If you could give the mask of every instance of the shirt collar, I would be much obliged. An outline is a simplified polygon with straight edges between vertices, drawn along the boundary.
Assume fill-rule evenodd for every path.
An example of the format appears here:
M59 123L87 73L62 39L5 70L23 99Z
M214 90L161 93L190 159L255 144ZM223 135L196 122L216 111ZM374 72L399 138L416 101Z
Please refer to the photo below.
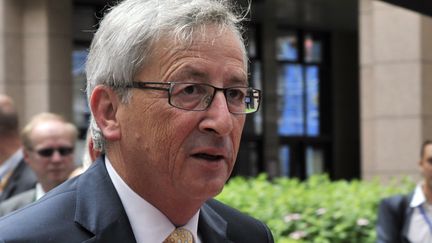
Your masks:
M426 198L422 189L422 187L423 183L418 183L415 189L415 190L414 194L410 203L410 207L414 208L419 206L426 202Z
M46 192L44 190L41 184L39 183L37 183L35 188L36 192L36 196L35 199L37 200L41 198L41 197L45 195Z
M11 171L13 171L17 166L22 159L23 158L23 154L22 149L18 149L15 153L8 158L0 167L0 179Z
M145 242L163 242L175 228L175 227L164 214L151 204L141 197L129 187L117 173L111 164L107 156L105 156L105 161L108 173L121 200L124 208L129 219L133 232L138 243ZM192 232L195 242L199 242L198 234L197 236L198 226L199 210L183 228L185 228Z

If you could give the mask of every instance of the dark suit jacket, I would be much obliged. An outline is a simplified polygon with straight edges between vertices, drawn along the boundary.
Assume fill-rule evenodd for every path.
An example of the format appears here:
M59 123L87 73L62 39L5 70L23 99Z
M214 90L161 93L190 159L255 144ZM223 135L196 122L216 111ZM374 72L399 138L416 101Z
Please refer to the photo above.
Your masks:
M23 158L12 173L12 174L8 180L7 183L0 196L0 202L1 202L13 196L28 190L34 188L37 182L36 176L30 167L26 163Z
M411 218L413 210L409 205L412 199L413 193L407 195L398 195L383 199L380 203L378 211L377 232L377 243L409 243L408 236L408 232Z
M108 175L103 159L99 158L85 173L66 182L47 193L44 197L24 208L14 212L0 219L0 242L12 242L16 243L33 242L41 242L45 243L52 242L58 243L77 242L101 242L105 243L136 242L128 219L119 197ZM225 242L248 243L257 243L274 242L271 233L267 227L262 223L214 200L210 200L202 206L200 213L198 231L204 243L221 243Z
M0 203L0 217L12 212L25 206L35 201L36 199L36 189L34 188L32 189L24 192L14 196Z

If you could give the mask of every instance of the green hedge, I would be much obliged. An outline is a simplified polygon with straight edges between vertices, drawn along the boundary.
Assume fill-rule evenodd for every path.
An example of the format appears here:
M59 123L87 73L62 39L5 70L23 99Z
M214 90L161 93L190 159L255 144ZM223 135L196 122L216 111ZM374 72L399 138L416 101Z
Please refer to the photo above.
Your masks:
M222 192L217 198L231 206L264 221L271 229L277 243L360 243L374 243L376 239L375 227L377 208L380 199L387 196L411 191L415 185L412 180L393 181L385 186L376 181L361 181L357 180L349 181L332 181L325 175L316 175L303 182L296 179L279 178L270 182L264 174L254 178L235 177L231 179Z

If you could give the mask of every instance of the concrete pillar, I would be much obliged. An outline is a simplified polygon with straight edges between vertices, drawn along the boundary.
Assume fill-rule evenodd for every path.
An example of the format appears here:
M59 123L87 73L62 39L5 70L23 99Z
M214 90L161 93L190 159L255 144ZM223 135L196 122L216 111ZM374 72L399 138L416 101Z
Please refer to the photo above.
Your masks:
M72 0L25 0L23 8L24 12L23 19L24 81L26 97L25 105L27 117L43 111L49 111L61 114L70 120L72 116L72 83L71 62L72 40L71 34Z
M72 40L71 32L72 0L1 0L0 5L0 91L12 96L17 103L23 124L33 115L45 111L55 112L63 115L70 120L72 116L72 85L71 62Z
M432 137L432 97L429 93L432 89L432 19L413 12L390 4L375 0L360 0L360 65L361 137L362 176L366 179L379 176L384 179L408 175L415 178L419 176L417 164L419 157L420 146L423 140Z
M276 15L270 14L275 12L276 0L267 0L265 3L265 13L263 21L263 25L261 39L263 46L263 82L262 82L264 93L262 111L263 109L263 160L265 164L265 171L271 177L280 176L279 153L279 139L277 129L278 125L277 120L278 119L277 112L277 95L276 91L277 81L277 64L275 59L276 47L275 41L277 34L277 26Z
M18 111L21 118L25 116L24 102L25 103L23 84L23 72L22 31L22 1L4 0L0 2L0 92L8 95L12 97L19 108Z

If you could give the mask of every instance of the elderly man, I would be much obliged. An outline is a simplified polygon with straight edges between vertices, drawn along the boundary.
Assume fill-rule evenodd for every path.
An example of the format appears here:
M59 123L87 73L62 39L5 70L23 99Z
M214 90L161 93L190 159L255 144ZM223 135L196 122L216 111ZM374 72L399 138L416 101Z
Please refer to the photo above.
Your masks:
M28 167L24 160L21 145L19 134L19 128L18 115L13 101L10 97L0 93L0 202L1 202L18 194L34 187L36 183L36 177L30 167Z
M246 54L238 24L239 18L225 5L227 1L205 0L125 0L111 10L103 19L91 45L86 69L87 73L89 102L95 123L91 124L95 148L105 153L86 172L51 191L43 200L0 221L0 242L164 242L241 242L254 243L274 242L271 233L264 224L212 199L221 191L233 168L236 158L246 114L256 112L260 101L260 91L248 86Z
M75 168L73 153L78 134L76 127L72 124L67 122L61 117L55 114L49 113L42 113L33 117L31 121L25 126L22 132L22 139L24 147L24 158L27 163L35 173L38 181L35 188L5 200L0 206L0 216L1 216L20 208L40 198L46 193L66 180Z

